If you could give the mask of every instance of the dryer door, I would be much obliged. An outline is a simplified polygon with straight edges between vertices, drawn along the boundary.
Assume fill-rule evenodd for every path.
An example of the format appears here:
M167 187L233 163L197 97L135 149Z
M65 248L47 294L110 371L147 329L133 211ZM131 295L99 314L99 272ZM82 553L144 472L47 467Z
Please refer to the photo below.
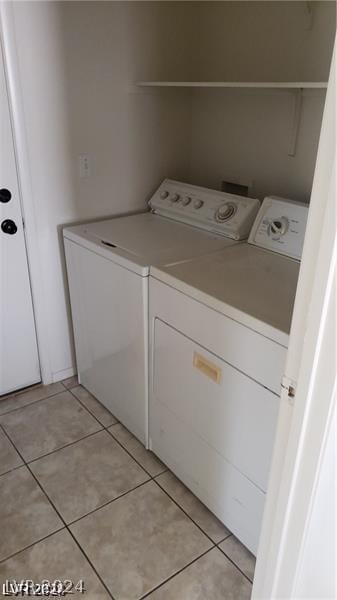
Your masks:
M279 397L170 326L157 319L155 323L154 346L153 392L150 407L150 436L153 449L217 515L252 551L256 552L272 453L279 403Z

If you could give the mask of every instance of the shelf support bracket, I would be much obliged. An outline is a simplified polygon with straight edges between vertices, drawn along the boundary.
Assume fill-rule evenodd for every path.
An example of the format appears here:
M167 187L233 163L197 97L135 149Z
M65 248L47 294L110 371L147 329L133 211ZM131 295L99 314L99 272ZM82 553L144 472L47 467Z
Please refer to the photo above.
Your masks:
M303 94L303 87L294 92L294 104L293 121L291 134L289 148L288 152L288 156L296 156L296 151L299 132L300 125L302 104Z

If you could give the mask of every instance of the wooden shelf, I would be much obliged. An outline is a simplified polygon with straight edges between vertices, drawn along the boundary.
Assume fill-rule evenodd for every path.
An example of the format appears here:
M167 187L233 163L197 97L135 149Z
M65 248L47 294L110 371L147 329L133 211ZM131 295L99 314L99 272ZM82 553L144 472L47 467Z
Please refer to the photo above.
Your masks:
M307 89L314 88L323 89L327 88L327 82L242 82L210 81L206 82L196 81L198 82L190 81L140 81L136 84L141 87L180 87L203 88L249 88L272 89Z

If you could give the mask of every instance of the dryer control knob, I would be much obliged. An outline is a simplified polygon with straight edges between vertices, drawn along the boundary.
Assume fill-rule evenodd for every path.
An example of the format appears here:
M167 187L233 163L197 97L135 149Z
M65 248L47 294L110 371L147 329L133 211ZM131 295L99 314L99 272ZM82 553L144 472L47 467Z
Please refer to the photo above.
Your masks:
M195 209L199 209L204 205L204 201L199 199L200 200L195 200L194 203L194 207Z
M289 227L289 219L283 216L282 217L271 220L268 227L268 235L273 237L275 239L279 238L286 233Z
M192 198L187 196L182 199L182 205L185 206L189 205L190 204L192 199L190 199Z
M160 195L161 199L165 199L169 196L169 192L167 190L163 190Z
M179 201L180 197L181 196L177 193L175 193L171 198L171 202L175 203Z

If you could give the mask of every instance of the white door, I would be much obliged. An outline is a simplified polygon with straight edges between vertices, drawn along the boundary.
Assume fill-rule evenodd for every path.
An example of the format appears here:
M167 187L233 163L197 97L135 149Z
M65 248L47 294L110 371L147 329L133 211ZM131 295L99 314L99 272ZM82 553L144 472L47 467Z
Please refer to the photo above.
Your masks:
M337 599L336 560L336 416L337 390L337 328L336 323L337 279L336 108L336 49L335 45L323 118L307 227L285 371L284 387L281 396L281 405L269 486L252 596L254 600ZM287 389L289 385L294 389L290 395Z
M40 381L40 370L32 300L20 202L18 178L16 168L14 148L2 54L0 49L0 266L1 270L0 275L0 395L31 385Z

